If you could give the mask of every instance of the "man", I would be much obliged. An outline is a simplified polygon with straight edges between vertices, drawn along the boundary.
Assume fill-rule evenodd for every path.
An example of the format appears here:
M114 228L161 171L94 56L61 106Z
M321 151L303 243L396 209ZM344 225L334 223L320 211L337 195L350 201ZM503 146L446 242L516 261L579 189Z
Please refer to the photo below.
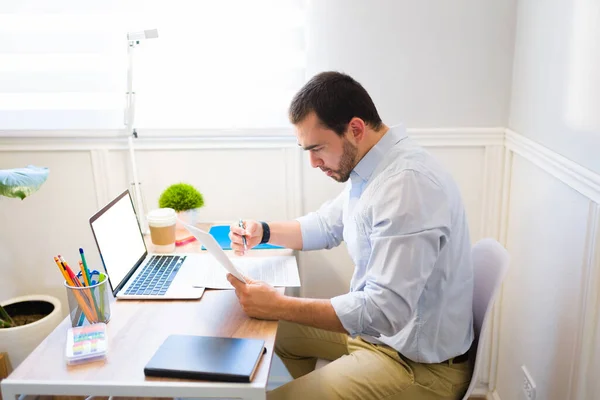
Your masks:
M458 399L467 389L472 370L467 354L473 340L472 321L473 274L470 254L471 246L464 207L457 187L449 174L423 149L410 140L401 126L389 128L383 124L369 95L361 85L349 76L335 72L325 72L315 76L297 93L288 111L300 146L309 153L312 167L319 168L334 180L348 183L340 195L314 212L293 221L269 222L245 221L245 229L233 224L230 235L233 249L240 254L262 242L303 250L330 249L345 241L355 266L349 293L329 299L309 299L284 296L265 283L251 280L246 284L228 275L245 312L252 317L279 321L276 350L295 380L268 393L268 399ZM317 357L335 361L313 372Z

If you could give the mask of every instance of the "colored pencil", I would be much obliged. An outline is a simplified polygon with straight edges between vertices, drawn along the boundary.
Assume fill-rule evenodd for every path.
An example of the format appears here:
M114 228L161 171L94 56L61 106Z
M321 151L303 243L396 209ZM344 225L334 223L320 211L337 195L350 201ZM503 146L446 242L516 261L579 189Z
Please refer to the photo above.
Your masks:
M81 256L81 261L83 265L82 274L84 277L84 281L86 282L87 286L91 286L91 276L89 270L84 253L83 249L79 247L80 258Z
M91 298L93 302L93 306L95 310L98 317L99 322L103 320L103 312L102 308L98 306L98 304L94 295L94 288L90 288L89 290ZM91 278L87 277L90 275L86 275L85 271L85 267L82 261L79 261L79 266L82 271L82 275L87 282L87 286L91 286ZM95 288L97 295L98 293L99 287Z

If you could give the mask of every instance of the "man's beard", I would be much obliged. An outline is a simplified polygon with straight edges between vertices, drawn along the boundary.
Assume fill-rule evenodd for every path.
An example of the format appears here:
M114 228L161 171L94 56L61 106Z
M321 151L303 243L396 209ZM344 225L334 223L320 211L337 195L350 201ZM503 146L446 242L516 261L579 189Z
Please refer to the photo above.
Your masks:
M356 158L358 151L357 147L352 144L351 142L344 138L343 147L343 153L340 160L339 164L339 168L336 170L331 170L335 175L330 176L334 179L339 182L346 182L349 178L351 172L355 166Z

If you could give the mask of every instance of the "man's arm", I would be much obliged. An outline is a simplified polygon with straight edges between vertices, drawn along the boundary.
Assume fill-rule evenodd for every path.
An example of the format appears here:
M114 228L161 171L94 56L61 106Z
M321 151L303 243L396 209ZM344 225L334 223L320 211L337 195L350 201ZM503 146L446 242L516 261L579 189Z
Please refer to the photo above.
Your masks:
M302 236L300 223L295 220L294 221L274 222L269 222L270 236L269 243L291 249L297 250L301 250L303 246Z
M274 320L284 320L336 332L347 333L337 315L330 301L326 299L310 299L290 297L284 295L268 284L245 277L246 283L242 282L232 275L228 273L227 278L234 288L235 292L244 311L249 316L261 319Z
M232 248L236 255L240 256L244 254L247 249L250 249L260 244L264 234L262 223L258 221L250 220L244 222L245 228L239 227L237 223L230 226L230 237ZM268 223L270 234L268 243L277 245L294 250L301 250L303 246L303 241L300 221L295 221L275 222Z
M278 319L301 324L330 331L344 333L348 333L344 328L333 307L330 300L326 299L317 299L299 298L284 296L279 307Z
M334 199L323 204L318 211L310 213L293 221L267 222L270 233L268 243L296 250L305 250L328 249L338 246L343 239L343 221L342 216L343 204L346 194L344 190ZM244 222L245 227L239 227L237 223L230 226L230 237L235 255L243 255L247 249L251 249L259 244L263 238L264 231L262 225L259 221L249 220ZM246 240L246 246L243 245Z

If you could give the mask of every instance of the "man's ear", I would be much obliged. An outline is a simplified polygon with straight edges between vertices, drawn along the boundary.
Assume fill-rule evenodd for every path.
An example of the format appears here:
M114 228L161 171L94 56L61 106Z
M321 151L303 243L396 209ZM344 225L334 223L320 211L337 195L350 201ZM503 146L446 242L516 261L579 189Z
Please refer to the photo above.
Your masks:
M353 137L354 141L357 143L364 139L366 130L366 125L364 121L360 118L354 116L349 123L349 135Z

